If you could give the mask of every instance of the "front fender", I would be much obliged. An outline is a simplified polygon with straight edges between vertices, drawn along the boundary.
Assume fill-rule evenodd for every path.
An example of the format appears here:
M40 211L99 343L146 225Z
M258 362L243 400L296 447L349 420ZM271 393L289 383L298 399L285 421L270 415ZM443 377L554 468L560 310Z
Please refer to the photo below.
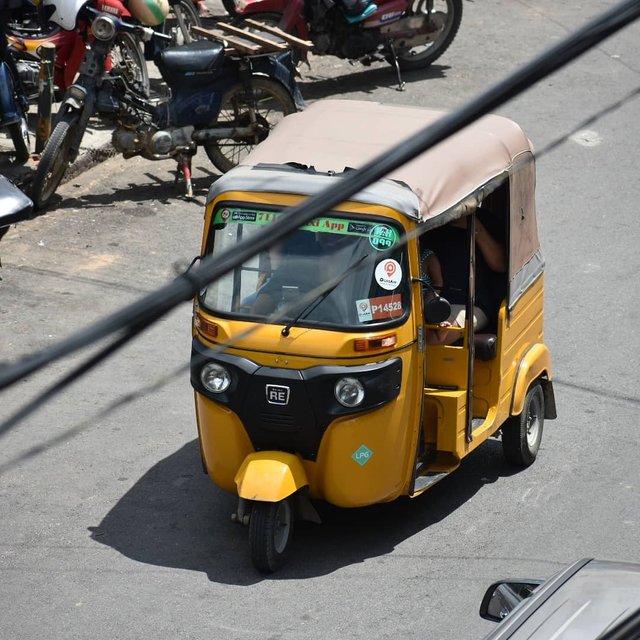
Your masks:
M270 502L278 502L293 494L301 488L309 484L300 458L292 454L278 451L263 451L249 454L243 462L234 479L238 489L238 496L243 499Z
M525 396L532 382L544 374L550 380L552 377L552 370L551 355L547 346L542 343L536 343L530 347L523 356L517 369L511 404L510 415L518 415L523 411Z

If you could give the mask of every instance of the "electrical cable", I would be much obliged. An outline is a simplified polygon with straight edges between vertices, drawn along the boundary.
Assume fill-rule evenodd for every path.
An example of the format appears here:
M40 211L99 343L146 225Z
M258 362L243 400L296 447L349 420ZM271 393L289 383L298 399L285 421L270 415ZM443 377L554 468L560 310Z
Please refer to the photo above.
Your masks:
M628 0L605 12L461 108L452 112L406 141L347 175L341 183L311 197L301 204L290 208L282 219L275 222L258 237L240 243L216 257L207 257L201 260L200 265L179 276L169 284L102 320L44 350L24 357L16 363L5 365L0 370L0 389L7 388L25 376L57 360L108 336L117 331L126 331L118 340L85 363L81 368L83 374L129 340L143 328L162 317L180 303L191 299L202 288L319 215L328 208L332 208L367 186L499 106L566 64L640 16L640 1ZM66 386L80 375L78 370L47 391L47 397L62 385ZM42 404L44 398L39 398L32 403ZM28 411L26 406L20 413Z

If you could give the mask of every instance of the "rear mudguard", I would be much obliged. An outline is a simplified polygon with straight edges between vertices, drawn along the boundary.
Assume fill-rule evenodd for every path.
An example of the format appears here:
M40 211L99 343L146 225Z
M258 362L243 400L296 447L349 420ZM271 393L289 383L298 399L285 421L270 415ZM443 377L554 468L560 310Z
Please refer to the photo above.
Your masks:
M547 346L542 343L536 343L524 354L517 369L511 405L510 415L518 415L522 412L526 395L531 385L535 380L540 379L543 385L543 390L545 397L545 418L556 419L556 410L552 384L552 370L551 355Z
M271 78L277 81L285 87L291 95L297 108L301 110L305 107L305 103L295 78L295 68L292 60L290 50L277 55L260 57L253 60L252 65L253 73Z
M238 489L239 497L248 500L271 502L278 502L292 495L309 483L300 458L292 454L278 451L263 451L250 454L245 459L234 479Z

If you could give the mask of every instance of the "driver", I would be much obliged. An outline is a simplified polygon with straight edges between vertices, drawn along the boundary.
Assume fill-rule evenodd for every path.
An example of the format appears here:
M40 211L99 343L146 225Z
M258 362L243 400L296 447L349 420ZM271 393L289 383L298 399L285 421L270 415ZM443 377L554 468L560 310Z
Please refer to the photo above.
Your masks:
M326 232L297 231L281 245L282 249L275 261L278 265L272 275L260 289L252 306L252 313L259 315L268 315L283 304L293 304L297 297L314 289L338 274L341 261L338 257L339 250L343 247L348 246L350 237L346 235Z

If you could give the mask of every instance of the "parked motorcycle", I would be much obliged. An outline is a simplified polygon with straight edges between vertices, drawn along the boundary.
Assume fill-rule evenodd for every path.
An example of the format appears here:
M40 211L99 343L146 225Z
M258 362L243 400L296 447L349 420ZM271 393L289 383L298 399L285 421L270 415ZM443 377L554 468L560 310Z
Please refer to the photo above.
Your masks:
M92 28L95 39L84 60L78 80L68 90L61 106L54 129L41 156L32 187L32 199L37 210L49 203L70 164L75 160L90 116L95 112L117 125L112 137L114 147L127 158L139 155L152 160L175 159L186 183L187 196L192 197L190 171L192 158L201 144L215 167L224 172L236 165L245 154L266 137L277 121L304 104L295 80L289 50L277 55L227 55L223 43L200 40L178 47L164 49L156 59L156 64L170 92L170 97L153 100L147 99L132 88L124 75L102 73L104 59L120 31L139 32L145 28L132 25L114 16L86 7L93 15ZM143 36L165 38L170 37L147 29Z
M59 99L73 82L78 72L88 44L93 38L90 28L90 23L79 13L77 22L66 20L63 26L44 20L34 8L30 11L26 10L22 11L7 22L7 37L15 59L18 72L30 102L34 103L38 100L40 64L39 47L46 43L54 44L56 50L53 79L56 95ZM115 70L128 76L131 82L146 96L149 92L149 75L146 61L142 51L140 41L132 33L120 33L117 38L105 62L105 71ZM90 5L123 18L131 18L132 14L121 0L92 0Z
M0 15L0 129L7 131L15 149L15 162L21 164L27 161L30 155L29 133L27 120L28 102L19 78L13 57L7 43L4 18Z
M374 61L385 60L395 66L399 84L403 85L400 71L426 68L442 55L453 41L460 27L462 16L462 0L374 0L374 12L365 11L366 18L358 21L347 15L343 0L239 0L231 13L241 18L249 18L278 28L303 40L311 40L314 45L313 53L317 55L332 55L343 59L356 60L368 66ZM300 57L304 60L305 53L301 50ZM232 1L226 0L225 6Z

